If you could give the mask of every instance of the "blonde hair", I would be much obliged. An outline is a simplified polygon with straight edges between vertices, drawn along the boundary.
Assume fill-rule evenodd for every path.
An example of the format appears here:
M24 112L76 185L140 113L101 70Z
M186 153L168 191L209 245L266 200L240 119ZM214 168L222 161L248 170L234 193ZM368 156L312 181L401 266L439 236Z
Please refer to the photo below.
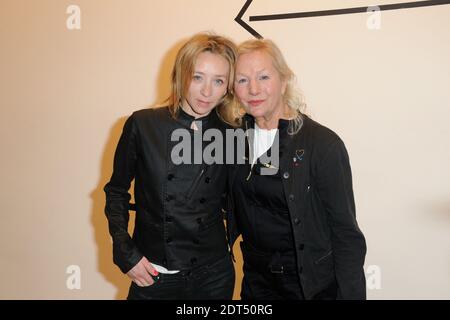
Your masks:
M289 134L295 134L301 129L303 122L303 113L306 108L303 96L296 88L296 77L287 64L281 51L273 41L266 39L251 39L240 44L237 49L238 58L241 55L257 51L261 51L267 53L271 57L273 65L279 74L281 80L286 82L286 89L283 95L283 101L288 107L290 111L289 117L292 118L292 124L289 129ZM235 120L239 125L242 121L242 118L245 112L237 98L234 99L232 111Z
M221 36L208 33L200 33L195 35L186 42L179 51L172 71L171 82L171 95L166 99L165 103L167 104L173 118L177 116L180 106L187 94L194 72L195 65L198 55L203 52L209 52L219 55L227 60L229 64L229 74L227 87L227 91L221 102L215 108L220 118L226 122L231 124L234 120L229 105L233 100L234 68L237 56L235 44L230 40Z

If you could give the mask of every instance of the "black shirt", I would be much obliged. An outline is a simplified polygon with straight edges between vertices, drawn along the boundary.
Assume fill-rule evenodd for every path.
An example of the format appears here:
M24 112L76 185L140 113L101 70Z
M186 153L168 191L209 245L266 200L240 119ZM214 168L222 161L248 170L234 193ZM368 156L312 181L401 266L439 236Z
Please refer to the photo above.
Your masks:
M274 175L261 175L261 170L264 166L260 157L252 168L249 162L244 165L240 165L237 170L233 185L233 196L237 210L236 215L237 222L240 227L244 241L248 241L253 247L265 252L284 252L294 250L294 245L288 209L281 179L280 170ZM276 139L279 139L279 148L280 158L285 145L289 121L280 119ZM271 147L267 152L273 152Z

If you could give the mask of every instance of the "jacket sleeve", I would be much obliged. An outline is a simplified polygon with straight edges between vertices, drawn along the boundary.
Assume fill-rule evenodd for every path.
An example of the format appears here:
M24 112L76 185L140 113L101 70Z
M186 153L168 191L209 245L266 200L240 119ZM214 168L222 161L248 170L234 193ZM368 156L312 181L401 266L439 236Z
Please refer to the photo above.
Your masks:
M352 184L352 177L348 154L342 139L337 138L330 146L318 166L317 171L317 187L321 200L328 215L327 219L331 230L331 240L335 267L335 271L338 288L338 299L366 299L366 285L364 271L363 267L366 253L366 245L364 236L358 226L356 219L354 198Z
M131 197L128 191L135 176L135 172L137 157L137 140L138 138L136 124L133 115L127 119L115 153L112 177L109 182L105 185L104 190L106 194L106 200L105 213L108 220L109 231L113 242L113 259L115 264L125 273L138 263L143 256L139 251L128 233L129 209L129 202Z

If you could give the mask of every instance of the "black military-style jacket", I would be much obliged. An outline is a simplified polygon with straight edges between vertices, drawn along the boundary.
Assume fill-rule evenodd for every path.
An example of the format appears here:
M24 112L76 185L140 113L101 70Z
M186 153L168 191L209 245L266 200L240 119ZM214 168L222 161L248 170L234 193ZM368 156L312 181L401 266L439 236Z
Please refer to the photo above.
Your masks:
M108 219L110 233L113 240L113 260L125 274L144 256L151 262L161 265L170 270L186 270L219 259L228 253L222 210L222 197L226 187L226 169L224 164L194 164L195 159L192 153L191 164L174 164L172 152L180 145L181 137L172 141L172 133L178 129L182 129L181 136L188 131L192 144L191 153L195 149L193 145L199 141L190 126L194 118L180 109L177 119L172 118L167 107L155 109L146 109L135 112L127 119L115 153L113 173L111 179L105 186L106 200L105 212ZM132 179L136 179L134 188L136 216L133 237L128 234L129 207L130 197L129 190ZM208 116L195 120L201 123L203 132L210 128L216 128L222 131L226 129L225 125L218 117L214 110ZM186 151L178 154L186 156ZM201 142L204 148L206 142Z
M356 219L351 170L348 155L343 141L332 131L304 115L301 130L295 134L286 136L283 151L280 157L279 167L285 199L288 209L291 229L297 263L297 270L306 299L310 299L334 283L338 286L338 299L366 299L365 277L363 268L366 251L365 238L358 225ZM230 195L227 217L230 244L231 248L239 233L243 235L244 243L250 232L244 228L259 228L248 223L239 225L238 221L246 218L246 206L252 206L251 202L243 205L244 201L240 201L241 206L237 206ZM231 196L233 192L233 185L237 170L237 165L230 171L229 186ZM245 128L254 128L254 119L247 115L244 119Z

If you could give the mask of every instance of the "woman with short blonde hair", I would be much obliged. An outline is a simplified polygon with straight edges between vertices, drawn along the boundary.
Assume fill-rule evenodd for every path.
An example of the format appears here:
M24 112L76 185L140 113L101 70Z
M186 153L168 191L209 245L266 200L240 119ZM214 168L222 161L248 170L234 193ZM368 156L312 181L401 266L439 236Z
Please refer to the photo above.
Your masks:
M294 89L294 75L276 45L271 40L249 40L239 46L234 89L238 104L234 106L235 113L248 133L246 163L242 165L236 165L230 177L231 208L228 212L228 225L230 229L230 248L238 235L242 234L241 246L244 262L244 276L242 285L241 298L270 300L283 299L366 299L365 278L363 267L366 251L365 239L356 221L351 170L348 155L344 144L337 134L302 113L303 104Z

